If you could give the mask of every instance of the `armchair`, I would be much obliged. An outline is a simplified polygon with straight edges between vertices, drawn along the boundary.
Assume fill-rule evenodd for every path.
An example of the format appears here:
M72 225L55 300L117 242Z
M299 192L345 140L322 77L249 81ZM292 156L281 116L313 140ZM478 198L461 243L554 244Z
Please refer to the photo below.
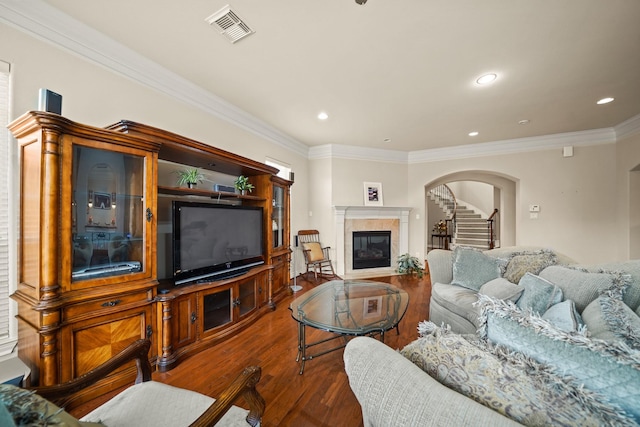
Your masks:
M324 275L330 277L336 277L330 257L329 251L330 247L322 247L320 242L319 231L317 230L298 230L298 239L301 244L306 266L306 274L313 270L316 281L317 281L319 275Z
M58 385L31 388L37 395L63 407L75 393L81 393L84 388L94 383L116 369L135 359L139 373L134 384L82 418L81 422L101 422L112 427L125 426L197 426L201 427L214 425L235 426L250 425L255 426L259 424L265 408L265 401L255 388L261 376L261 368L256 366L246 368L227 388L217 400L202 394L168 385L151 380L151 366L148 360L150 340L138 340L130 345L110 360L74 380ZM232 405L239 396L243 396L250 408L248 411Z

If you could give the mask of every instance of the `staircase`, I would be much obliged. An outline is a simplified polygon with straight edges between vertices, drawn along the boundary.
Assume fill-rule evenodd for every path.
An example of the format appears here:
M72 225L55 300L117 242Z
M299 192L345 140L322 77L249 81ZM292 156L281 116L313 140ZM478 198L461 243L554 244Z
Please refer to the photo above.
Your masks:
M473 209L468 209L466 206L458 205L456 219L456 225L453 236L453 245L457 245L468 246L486 250L489 249L487 220L482 218L480 214L476 213Z
M481 215L463 205L456 204L455 196L447 189L437 188L429 192L429 197L442 209L445 214L446 218L455 218L453 221L452 246L458 245L472 247L485 250L490 248L489 237L489 230L487 220L482 218Z

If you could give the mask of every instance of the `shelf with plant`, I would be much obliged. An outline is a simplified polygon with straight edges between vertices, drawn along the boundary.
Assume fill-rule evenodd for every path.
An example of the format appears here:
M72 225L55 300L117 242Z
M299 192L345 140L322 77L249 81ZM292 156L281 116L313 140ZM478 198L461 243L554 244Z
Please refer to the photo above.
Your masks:
M204 176L197 168L185 168L185 169L174 171L178 175L177 184L180 186L185 185L189 188L193 188L195 186L199 183L203 182Z
M249 193L252 192L255 187L254 185L249 182L249 178L243 175L241 175L236 178L234 182L234 186L241 194L242 195L246 195L248 191Z

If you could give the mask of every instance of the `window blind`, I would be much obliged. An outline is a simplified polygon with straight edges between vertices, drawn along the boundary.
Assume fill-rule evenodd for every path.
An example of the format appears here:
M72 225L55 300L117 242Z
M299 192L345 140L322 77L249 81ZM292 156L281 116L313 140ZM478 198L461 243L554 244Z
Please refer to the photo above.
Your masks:
M10 64L0 60L0 355L10 353L13 349L17 340L17 334L13 319L14 304L9 297L11 290L10 282L11 266L14 261L10 253L9 227L14 214L11 210L9 202L10 186L14 184L10 177L11 171L9 166L11 153L10 146L10 136L7 127L9 119L9 104Z

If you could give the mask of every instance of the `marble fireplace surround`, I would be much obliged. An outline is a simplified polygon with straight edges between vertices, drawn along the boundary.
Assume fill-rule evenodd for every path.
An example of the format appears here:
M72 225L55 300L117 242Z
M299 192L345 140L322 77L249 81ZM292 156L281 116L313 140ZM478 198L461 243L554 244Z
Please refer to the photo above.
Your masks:
M344 278L370 277L395 274L395 261L399 255L408 252L409 240L408 226L410 207L394 207L342 206L334 206L336 233L336 259L334 265L337 274ZM352 265L352 231L379 231L381 230L391 230L391 267L374 268L353 270Z

